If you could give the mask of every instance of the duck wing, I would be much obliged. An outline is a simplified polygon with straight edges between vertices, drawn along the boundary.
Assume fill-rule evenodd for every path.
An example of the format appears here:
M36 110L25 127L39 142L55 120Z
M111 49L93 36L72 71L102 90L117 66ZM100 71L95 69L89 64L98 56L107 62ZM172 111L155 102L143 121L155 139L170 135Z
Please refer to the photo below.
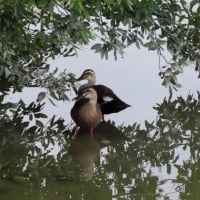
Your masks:
M118 112L128 107L130 107L131 106L127 104L118 97L111 89L106 86L102 85L93 85L95 86L91 86L96 90L98 97L98 99L97 100L101 107L101 110L103 114L107 114L114 113Z

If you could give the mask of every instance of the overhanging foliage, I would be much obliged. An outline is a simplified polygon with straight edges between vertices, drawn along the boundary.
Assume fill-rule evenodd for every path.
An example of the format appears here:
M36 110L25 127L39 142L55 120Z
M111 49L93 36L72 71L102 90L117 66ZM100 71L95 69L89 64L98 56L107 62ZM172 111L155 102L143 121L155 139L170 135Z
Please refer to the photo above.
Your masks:
M98 43L91 48L100 53L102 58L108 58L108 52L113 51L116 59L118 53L122 54L125 47L134 44L139 48L143 46L151 50L157 51L159 56L166 62L166 65L160 67L160 76L164 78L163 85L169 85L178 86L176 76L182 72L184 66L192 62L196 70L200 72L199 60L200 38L200 10L199 1L193 0L188 3L184 0L178 1L168 0L164 1L158 0L151 1L145 0L118 0L114 1L108 0L101 1L65 0L44 0L40 1L36 0L12 0L8 1L0 1L0 22L1 26L0 35L0 70L1 82L7 82L7 87L13 86L16 91L20 91L23 87L28 86L47 87L52 84L48 81L49 71L49 66L47 61L50 57L54 59L57 55L68 56L72 56L76 54L76 49L83 45L87 44L92 40L98 39ZM163 50L166 46L171 53L173 60L167 61L164 56ZM74 79L67 78L64 82L57 77L57 83L70 83L65 87L69 89ZM59 90L56 90L56 95L60 96ZM45 80L45 84L41 84L41 79ZM64 96L62 99L67 100ZM6 87L1 89L6 90Z

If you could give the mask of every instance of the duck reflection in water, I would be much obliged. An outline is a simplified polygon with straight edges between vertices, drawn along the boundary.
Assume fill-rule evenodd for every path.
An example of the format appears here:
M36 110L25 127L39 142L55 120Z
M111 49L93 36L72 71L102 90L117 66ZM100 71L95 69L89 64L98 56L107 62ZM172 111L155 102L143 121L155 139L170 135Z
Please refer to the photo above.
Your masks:
M96 137L91 137L83 128L83 131L80 127L79 133L74 139L71 143L71 154L73 159L79 164L80 164L83 169L80 174L80 178L86 180L90 180L92 177L94 173L94 168L95 162L100 153L101 146L100 145L95 138Z
M105 147L119 142L123 142L127 139L126 138L122 132L117 128L109 122L106 122L102 121L95 129L93 137L90 136L86 130L81 128L79 129L79 133L75 136L71 143L70 148L70 150L72 157L83 169L80 173L80 178L83 180L90 180L93 176L95 169L95 165L97 168L100 163L98 162L100 155L100 151Z

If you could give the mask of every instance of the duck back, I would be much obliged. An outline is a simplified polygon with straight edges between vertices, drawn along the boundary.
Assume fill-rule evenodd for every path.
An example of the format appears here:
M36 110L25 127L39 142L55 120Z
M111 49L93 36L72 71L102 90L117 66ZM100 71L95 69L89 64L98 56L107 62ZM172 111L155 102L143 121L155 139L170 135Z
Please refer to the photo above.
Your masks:
M95 86L91 86L97 91L98 98L97 102L100 104L102 113L105 114L117 113L118 112L122 110L127 108L131 106L127 104L123 101L109 88L103 85L93 85Z

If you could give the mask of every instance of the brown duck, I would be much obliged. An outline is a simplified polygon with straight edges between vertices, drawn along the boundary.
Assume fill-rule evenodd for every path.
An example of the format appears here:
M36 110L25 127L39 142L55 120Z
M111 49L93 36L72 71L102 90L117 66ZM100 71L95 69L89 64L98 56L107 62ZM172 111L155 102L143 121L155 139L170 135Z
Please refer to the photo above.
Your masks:
M82 92L76 97L73 99L76 101L72 109L71 110L71 116L73 120L76 124L76 126L86 130L90 130L90 134L92 135L93 133L93 129L99 124L102 119L102 112L101 112L99 104L97 102L97 95L96 90L92 89L94 88L87 88L82 90ZM77 129L76 132L77 134Z
M78 93L79 95L85 88L90 87L91 87L96 90L97 94L97 103L100 104L101 111L103 115L106 114L116 113L125 109L130 106L119 98L111 89L106 86L102 85L95 85L96 83L96 75L94 71L90 69L86 69L82 74L76 81L86 80L89 81L85 84L84 84L79 88Z

